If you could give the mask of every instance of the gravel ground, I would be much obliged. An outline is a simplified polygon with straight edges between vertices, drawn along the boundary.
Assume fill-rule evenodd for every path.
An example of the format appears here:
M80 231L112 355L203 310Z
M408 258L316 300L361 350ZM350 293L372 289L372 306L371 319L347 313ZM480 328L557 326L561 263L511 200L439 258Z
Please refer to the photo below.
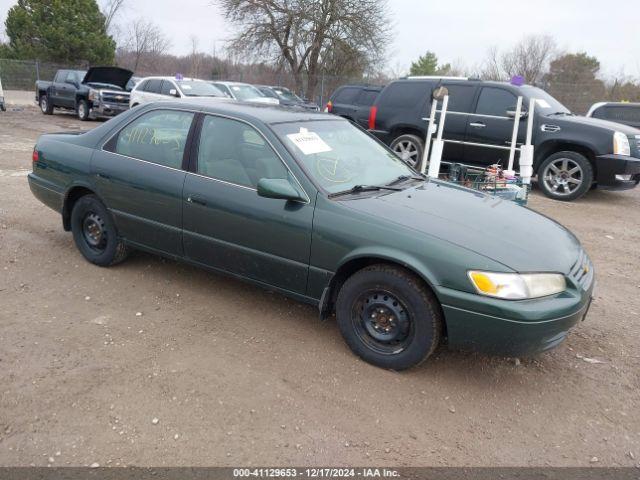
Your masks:
M529 206L561 222L578 235L595 263L598 275L596 299L585 322L576 327L562 346L537 358L518 361L440 349L430 361L408 372L394 373L369 366L352 355L340 338L335 322L319 322L315 309L240 282L138 252L116 268L100 269L83 260L61 225L60 216L33 199L26 182L34 140L43 132L90 128L97 122L81 123L68 114L44 116L33 107L0 114L0 465L222 465L535 466L632 466L640 463L640 277L640 189L628 192L592 192L584 200L567 204L550 201L535 192Z

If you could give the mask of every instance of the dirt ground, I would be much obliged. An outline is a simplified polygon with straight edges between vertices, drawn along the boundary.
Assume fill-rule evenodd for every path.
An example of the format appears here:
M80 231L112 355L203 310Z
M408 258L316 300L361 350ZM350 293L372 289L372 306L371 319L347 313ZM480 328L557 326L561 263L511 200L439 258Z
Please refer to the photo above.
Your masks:
M95 127L98 122L80 123L67 113L46 117L32 107L0 114L0 465L164 465L502 466L631 466L640 464L640 188L629 192L593 192L581 201L566 204L548 200L535 191L530 206L560 221L578 235L596 265L598 280L595 301L588 316L560 347L535 359L518 361L440 349L430 361L408 372L395 373L372 367L352 355L341 339L334 321L320 323L315 309L241 282L138 252L116 268L100 269L84 261L61 225L60 216L37 202L29 190L26 179L35 138L44 132Z

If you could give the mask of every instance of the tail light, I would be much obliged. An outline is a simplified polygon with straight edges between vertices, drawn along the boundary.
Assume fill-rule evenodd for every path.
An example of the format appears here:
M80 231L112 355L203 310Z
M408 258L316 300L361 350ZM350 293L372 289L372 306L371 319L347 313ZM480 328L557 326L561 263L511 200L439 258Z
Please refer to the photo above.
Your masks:
M326 105L324 111L326 113L331 113L332 111L333 105L331 101L329 101Z
M39 160L39 153L37 149L35 147L32 154L32 163L35 165Z
M370 130L375 130L376 126L377 106L372 106L370 109L369 116L369 120L368 124Z

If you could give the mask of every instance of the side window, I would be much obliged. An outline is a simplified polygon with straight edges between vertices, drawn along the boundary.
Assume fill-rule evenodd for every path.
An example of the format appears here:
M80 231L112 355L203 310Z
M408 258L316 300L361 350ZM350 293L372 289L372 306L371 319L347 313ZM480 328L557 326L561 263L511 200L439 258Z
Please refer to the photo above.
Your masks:
M375 101L380 91L372 90L362 90L356 100L354 104L361 106L372 106Z
M73 84L78 83L77 76L74 71L69 71L66 76L65 81L65 82Z
M333 103L353 104L356 98L359 94L362 88L354 87L347 87L340 90L337 94L335 98Z
M418 106L422 106L433 86L429 83L425 82L407 81L398 81L390 85L386 88L381 96L380 105L397 109L413 109Z
M448 109L456 112L471 113L472 104L476 90L475 86L470 85L448 84L443 85L448 89L449 95L449 100Z
M476 109L476 113L486 115L505 116L507 111L515 107L517 103L517 97L509 91L503 89L490 87L484 87L481 92Z
M215 86L219 89L228 97L233 98L229 90L226 85L216 83L216 84L213 85Z
M197 173L234 184L255 188L259 180L263 178L282 179L288 178L288 171L282 162L262 136L251 126L239 121L213 116L206 116L203 123L198 152Z
M65 80L68 71L64 70L59 70L56 74L54 81L56 83L63 83Z
M603 118L610 119L617 122L628 122L636 124L640 123L640 107L628 105L618 106L613 105L603 108L606 112Z
M151 93L160 93L162 80L158 79L150 79L145 87L145 91Z
M170 90L173 89L177 89L172 82L168 80L164 80L162 83L161 92L162 95L170 96Z
M273 98L278 98L277 94L269 88L262 88L264 89L260 89L260 90L265 96Z
M189 131L194 115L193 113L170 110L156 110L143 115L128 125L118 133L117 137L106 146L106 150L131 157L169 167L180 169L182 165L183 156Z

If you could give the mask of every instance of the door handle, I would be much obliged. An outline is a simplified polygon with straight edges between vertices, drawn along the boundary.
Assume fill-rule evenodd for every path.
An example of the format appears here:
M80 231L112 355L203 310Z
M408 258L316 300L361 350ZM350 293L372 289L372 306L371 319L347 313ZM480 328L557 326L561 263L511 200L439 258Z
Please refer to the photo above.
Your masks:
M203 199L199 197L195 196L188 196L187 198L187 202L198 205L205 206L207 205L207 202Z
M483 123L479 122L472 122L469 124L471 127L478 128L484 128L487 126Z

